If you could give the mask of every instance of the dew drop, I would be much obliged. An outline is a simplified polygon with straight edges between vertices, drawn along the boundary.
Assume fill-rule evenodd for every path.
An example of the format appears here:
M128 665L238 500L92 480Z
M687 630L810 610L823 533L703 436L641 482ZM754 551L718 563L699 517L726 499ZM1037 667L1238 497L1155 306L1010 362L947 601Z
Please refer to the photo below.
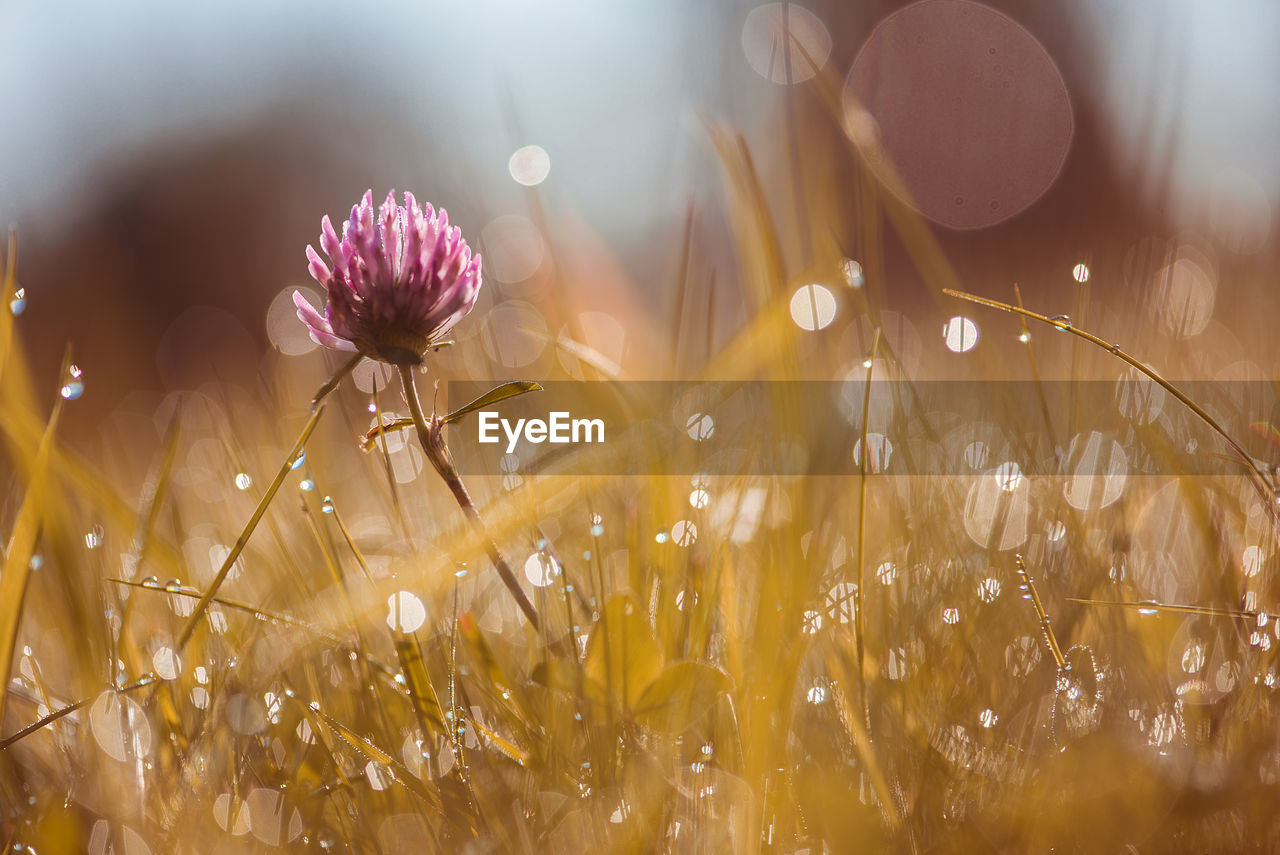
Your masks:
M325 496L322 503L322 512L326 514L331 514L334 510L334 504L332 498L329 496Z
M1071 319L1068 315L1056 315L1050 319L1059 331L1064 331L1073 327Z
M591 526L590 531L591 535L595 537L599 537L603 535L604 531L604 527L598 523Z
M234 482L237 489L243 491L247 490L252 485L252 479L247 473L241 472L235 476Z
M29 560L29 570L35 572L40 570L44 564L44 559L42 555L38 553L34 553Z
M24 288L18 288L15 292L11 300L9 305L11 313L15 316L21 315L25 311L27 304Z
M157 577L153 576L147 576L142 580L141 585L148 588L160 588L160 583Z
M291 464L290 469L295 470L299 469L305 462L306 458L305 449L299 451L296 457Z
M164 590L170 593L179 593L182 588L182 584L180 580L175 578L167 581L164 586Z
M84 535L84 540L86 548L91 550L96 549L102 544L104 537L104 533L101 526L94 526L91 530Z
M299 486L302 491L307 492L313 491L315 487L315 484L313 480L308 478L300 482Z

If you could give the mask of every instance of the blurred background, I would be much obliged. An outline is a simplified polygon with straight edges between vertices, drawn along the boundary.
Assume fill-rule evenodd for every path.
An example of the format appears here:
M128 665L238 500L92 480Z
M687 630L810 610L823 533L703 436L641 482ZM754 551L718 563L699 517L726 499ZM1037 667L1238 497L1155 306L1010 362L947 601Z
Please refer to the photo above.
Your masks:
M636 376L670 376L683 370L671 327L678 299L712 314L707 334L724 337L746 318L727 284L738 275L726 216L723 169L709 140L709 123L742 131L778 228L786 276L819 282L840 278L827 257L857 256L854 163L837 120L817 90L823 77L844 88L843 110L872 117L888 152L966 287L1006 299L1013 281L1050 314L1068 311L1075 264L1124 259L1141 240L1190 234L1196 246L1183 289L1221 308L1235 282L1254 288L1276 268L1273 211L1280 189L1280 7L1268 2L924 2L697 3L656 0L370 4L359 8L323 2L159 4L126 0L116 4L6 2L0 8L0 218L20 228L26 328L36 365L54 373L66 341L73 341L88 391L70 431L89 430L132 391L162 393L208 380L253 377L267 359L309 350L283 294L307 281L303 251L324 212L341 219L364 190L408 189L446 209L486 258L485 309L507 302L487 323L511 330L564 325ZM929 290L888 228L876 282L886 306L931 329ZM1250 311L1231 327L1245 349L1270 336L1270 313ZM529 308L550 290L572 300L571 318L548 318ZM1141 301L1149 283L1122 282L1117 274L1097 289ZM691 228L698 256L692 276L681 246Z
M1280 4L1262 2L1055 0L875 2L476 0L460 3L0 3L0 222L18 229L16 330L0 390L0 530L8 532L0 602L0 663L14 661L0 714L0 846L51 852L418 852L429 832L445 851L1004 851L1238 851L1279 836L1280 746L1274 715L1280 678L1280 528L1275 511L1280 412L1253 395L1280 372L1274 329L1280 250ZM527 624L441 484L403 433L363 455L354 439L405 403L367 360L333 397L324 423L292 450L312 395L339 360L309 341L291 303L296 288L320 300L303 256L325 213L340 221L367 188L379 202L392 187L444 207L485 261L482 300L420 383L613 379L827 380L835 407L825 417L785 383L767 383L769 402L729 410L699 391L610 446L635 474L559 478L553 455L468 457L467 483L544 627ZM1004 380L1105 380L1094 432L1019 393L976 419L963 407L873 399L867 380ZM941 293L947 287L1026 306L1103 337L1188 390L1236 434L1254 476L1199 477L1229 446L1187 409L1138 389L1113 351ZM744 464L739 473L671 477L677 443ZM51 454L36 451L52 398L67 397ZM783 427L777 444L752 432L767 414ZM285 485L248 539L269 484ZM614 385L572 383L604 399ZM764 476L746 462L785 462Z

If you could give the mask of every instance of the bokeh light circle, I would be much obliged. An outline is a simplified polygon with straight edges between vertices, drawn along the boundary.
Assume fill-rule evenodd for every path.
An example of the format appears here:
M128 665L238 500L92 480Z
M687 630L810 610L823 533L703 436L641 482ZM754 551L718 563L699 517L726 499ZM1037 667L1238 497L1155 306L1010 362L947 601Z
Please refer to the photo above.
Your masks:
M845 81L844 106L849 133L895 192L936 223L955 229L986 228L1024 211L1047 191L1059 176L1073 137L1074 119L1066 85L1050 55L1027 29L1003 14L973 0L921 0L884 17L861 48Z
M527 145L515 151L509 159L508 164L509 173L516 182L524 186L535 186L541 184L549 174L551 166L549 155L540 145Z
M795 324L806 331L814 331L823 329L831 324L835 317L837 309L835 297L829 289L819 284L808 284L795 291L790 302L790 315Z
M742 32L742 48L748 63L758 74L777 84L798 83L810 79L826 64L832 50L832 39L827 29L820 19L811 12L795 3L775 3L763 4L752 10L745 19Z

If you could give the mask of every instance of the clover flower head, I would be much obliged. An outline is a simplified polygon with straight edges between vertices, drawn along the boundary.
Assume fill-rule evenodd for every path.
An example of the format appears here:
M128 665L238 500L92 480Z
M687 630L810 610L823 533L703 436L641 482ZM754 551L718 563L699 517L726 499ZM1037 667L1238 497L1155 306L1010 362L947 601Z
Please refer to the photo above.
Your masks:
M331 262L327 263L311 244L306 248L310 274L328 292L323 316L298 291L293 294L299 317L308 327L313 341L335 350L357 352L397 365L420 365L426 350L435 344L474 308L482 282L480 255L473 256L459 229L449 226L446 210L419 205L411 193L404 193L404 205L397 205L393 189L375 213L371 190L352 209L339 237L328 216L323 217L319 244Z

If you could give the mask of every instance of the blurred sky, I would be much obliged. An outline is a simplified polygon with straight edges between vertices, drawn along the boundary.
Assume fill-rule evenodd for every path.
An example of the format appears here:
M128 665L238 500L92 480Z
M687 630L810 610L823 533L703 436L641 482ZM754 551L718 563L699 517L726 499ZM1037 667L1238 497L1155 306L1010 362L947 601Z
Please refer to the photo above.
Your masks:
M441 151L461 152L465 178L490 190L503 178L507 153L532 140L552 151L558 188L609 224L628 226L679 207L687 180L690 119L700 110L715 113L756 96L739 37L752 3L667 0L542 0L473 0L463 3L225 2L172 4L131 0L109 4L10 2L1 5L0 99L6 116L0 128L0 217L43 220L93 196L102 171L160 141L173 146L214 132L303 92L324 115L401 120L391 131L431 139ZM1192 0L1089 0L1063 5L1064 16L1078 18L1079 44L1096 72L1096 94L1112 115L1118 140L1133 147L1133 158L1171 156L1159 165L1177 176L1181 192L1201 191L1221 167L1236 166L1274 192L1280 181L1280 80L1280 4L1264 0L1203 3ZM379 128L362 128L349 140L374 160L405 150L403 140L380 140ZM867 32L864 24L832 32L836 57L848 56ZM842 15L838 3L811 3L820 18ZM725 70L745 74L738 84L723 84ZM899 4L869 3L887 12ZM352 131L339 122L334 136Z
M365 159L371 183L390 174L446 173L494 208L519 190L507 174L507 158L516 147L534 141L552 152L556 191L574 200L591 217L615 228L632 228L683 205L681 150L691 143L682 126L699 104L712 104L706 75L722 65L720 53L735 42L717 35L736 26L732 6L663 0L602 3L570 0L439 3L226 2L178 4L126 0L121 3L10 3L3 7L3 50L0 54L0 100L7 118L0 128L0 216L43 223L91 200L108 169L158 148L191 145L283 104L301 126L321 119L325 127L308 145Z

